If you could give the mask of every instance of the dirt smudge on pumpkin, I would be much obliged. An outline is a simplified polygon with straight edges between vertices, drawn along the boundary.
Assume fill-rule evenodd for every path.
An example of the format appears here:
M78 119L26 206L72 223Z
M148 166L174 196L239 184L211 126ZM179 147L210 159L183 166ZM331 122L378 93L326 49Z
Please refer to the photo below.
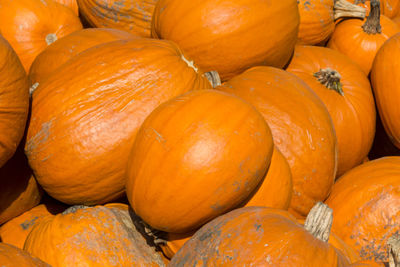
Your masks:
M34 225L35 221L40 217L35 216L35 217L29 220L26 220L22 223L19 225L21 226L23 230L27 230L29 228Z
M52 120L43 123L40 130L32 137L27 141L26 153L29 155L38 151L36 151L40 146L41 144L45 143L48 139L50 134L50 130L52 126Z

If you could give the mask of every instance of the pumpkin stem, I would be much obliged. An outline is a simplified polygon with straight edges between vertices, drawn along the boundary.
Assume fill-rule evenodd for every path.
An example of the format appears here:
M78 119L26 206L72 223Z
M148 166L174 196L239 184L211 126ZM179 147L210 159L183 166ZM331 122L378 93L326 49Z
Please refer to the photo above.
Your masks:
M315 237L325 242L329 241L330 232L333 220L333 213L332 209L322 202L317 202L314 206L309 213L304 224L304 228Z
M352 4L346 0L335 0L334 7L334 20L336 20L340 18L357 18L364 19L366 14L366 12L364 8L360 6L353 4Z
M362 26L363 30L368 34L374 34L381 33L380 16L380 1L378 0L371 0L370 2L370 6L371 10L369 15L366 20L366 21Z
M204 73L204 76L208 79L211 84L213 88L217 88L216 87L221 85L221 82L220 77L217 71L211 71Z
M400 234L395 234L388 239L389 253L389 267L399 267L400 265Z
M51 34L47 34L47 36L45 38L47 45L49 45L56 41L57 39L57 35L53 33L49 33Z
M324 85L329 89L334 90L338 93L343 96L344 94L343 90L342 89L342 85L340 81L341 77L341 75L335 70L329 69L331 68L325 68L327 69L322 69L314 74L314 78L315 76L319 82Z

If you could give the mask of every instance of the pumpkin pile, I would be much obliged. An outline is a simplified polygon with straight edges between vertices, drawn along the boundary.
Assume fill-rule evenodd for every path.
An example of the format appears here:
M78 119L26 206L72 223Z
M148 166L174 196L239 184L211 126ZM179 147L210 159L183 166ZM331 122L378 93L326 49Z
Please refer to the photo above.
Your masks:
M400 266L400 62L400 0L276 0L272 1L254 0L0 0L0 266L300 266Z

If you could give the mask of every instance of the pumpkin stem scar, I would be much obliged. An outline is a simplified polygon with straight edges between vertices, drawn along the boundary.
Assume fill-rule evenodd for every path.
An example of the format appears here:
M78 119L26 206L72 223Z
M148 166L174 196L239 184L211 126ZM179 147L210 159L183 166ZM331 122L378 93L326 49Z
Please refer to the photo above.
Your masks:
M45 38L47 45L49 45L57 40L57 35L53 33L49 33L51 34L47 34Z
M389 267L399 267L400 265L400 234L395 234L388 239L389 253Z
M335 70L329 69L331 68L327 68L325 69L321 69L317 72L312 75L317 78L318 81L329 89L336 91L338 93L343 96L344 94L340 80L341 79L341 75Z
M88 206L82 205L76 205L72 206L68 208L61 213L64 215L74 213L78 210L80 209L84 209L89 207Z
M217 86L221 85L221 80L219 75L217 71L210 71L203 74L207 79L208 79L212 86L212 88L216 88Z
M335 0L334 7L334 20L336 20L340 18L357 18L364 19L366 15L366 12L364 8L355 4L352 4L346 0Z
M329 241L330 232L333 220L333 210L325 204L321 202L317 202L311 210L308 215L304 224L304 228L315 237L325 242Z
M371 10L369 15L366 20L366 21L362 26L363 30L368 34L376 34L381 33L380 16L380 1L378 0L371 0L370 2L370 6Z

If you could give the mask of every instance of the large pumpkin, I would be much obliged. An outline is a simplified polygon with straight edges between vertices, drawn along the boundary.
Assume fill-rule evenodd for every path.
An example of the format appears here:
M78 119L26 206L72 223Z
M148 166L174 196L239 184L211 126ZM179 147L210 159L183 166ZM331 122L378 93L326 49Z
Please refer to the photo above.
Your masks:
M23 250L12 245L0 242L0 266L7 267L51 267L51 266L44 262L36 258L31 256L30 254Z
M139 130L128 161L126 193L133 209L143 220L155 229L176 233L186 233L197 228L214 218L236 207L244 201L262 180L270 164L273 150L273 144L270 130L262 116L254 107L236 96L214 90L199 90L186 93L161 105L148 116Z
M49 215L36 224L28 236L23 249L55 267L72 266L135 266L165 266L160 255L156 253L155 249L148 244L143 234L137 230L135 225L137 218L131 216L127 208L125 209L108 205L104 206L87 207L83 206L74 206L55 216Z
M2 19L0 25L0 32L10 43L20 58L27 73L31 64L35 58L47 45L64 36L82 28L79 18L74 14L72 10L52 0L0 0L0 16Z
M150 37L151 21L154 8L158 0L126 0L122 1L118 0L77 0L80 10L81 15L94 27L101 27L122 29L143 37Z
M398 148L400 148L400 125L397 120L400 116L400 107L399 103L400 95L400 74L398 62L398 58L400 57L400 32L385 42L385 44L381 47L376 56L371 71L371 83L373 88L377 106L382 123L387 134L394 145Z
M337 25L328 43L327 47L337 50L346 55L351 59L368 75L371 69L373 61L377 52L386 40L398 32L400 32L400 27L394 22L385 16L380 16L380 7L379 0L371 0L372 11L366 20L353 19L345 20Z
M331 119L325 106L304 82L294 75L279 69L268 67L254 67L228 81L217 89L237 95L252 104L261 112L271 129L275 144L286 158L291 168L293 183L293 194L289 210L299 216L305 216L316 201L323 201L328 195L333 184L336 172L336 159L337 155L336 138Z
M130 39L135 38L135 36L125 31L107 28L89 28L87 29L83 29L70 34L60 39L48 46L36 57L31 66L29 73L30 82L33 84L38 83L34 86L36 87L46 79L61 66L70 59L81 52L89 48L100 44L118 40Z
M380 262L384 262L388 261L387 244L389 237L398 232L400 227L400 157L386 157L365 163L349 171L341 177L335 184L329 197L326 202L333 210L335 216L333 222L332 230L345 242L354 248L362 259L367 260L371 259Z
M292 53L297 37L299 17L296 0L263 1L259 0L232 0L228 1L196 0L183 2L179 0L159 0L154 11L151 36L174 41L202 68L206 71L217 70L222 80L226 80L255 65L268 65L282 68L288 61Z
M121 196L124 191L126 162L139 127L149 113L161 103L192 89L211 88L210 83L181 53L177 46L168 41L148 39L137 39L116 41L94 47L83 52L72 59L37 88L32 95L32 114L27 136L26 153L38 181L49 194L60 201L70 204L87 204L104 203Z
M6 161L10 159L16 150L23 135L27 118L29 105L29 85L27 76L21 63L18 57L8 42L0 35L0 107L2 111L0 115L0 167L4 165Z
M287 69L287 70L300 78L309 85L312 90L320 97L326 106L332 118L336 133L338 142L338 168L337 175L340 175L355 166L361 163L368 154L373 142L375 131L375 124L376 114L373 96L369 81L365 75L351 60L340 53L331 49L321 47L309 46L297 46L293 57Z

